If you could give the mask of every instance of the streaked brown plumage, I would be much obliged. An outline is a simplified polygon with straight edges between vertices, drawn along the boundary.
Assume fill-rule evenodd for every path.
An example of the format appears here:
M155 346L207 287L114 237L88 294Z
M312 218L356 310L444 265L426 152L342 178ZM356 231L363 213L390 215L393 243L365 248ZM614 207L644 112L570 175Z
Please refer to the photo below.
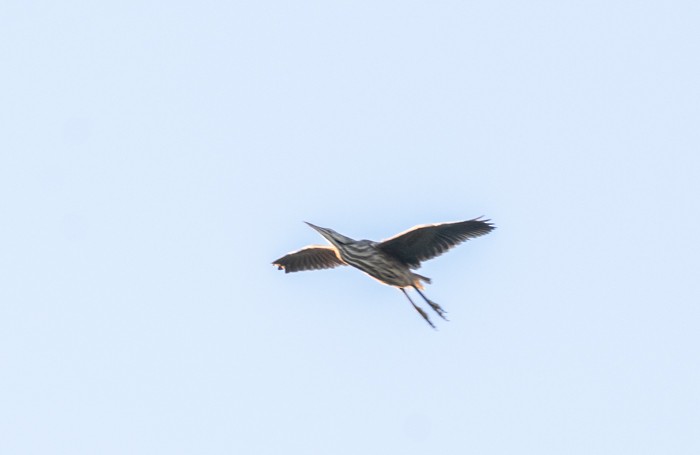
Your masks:
M408 286L414 288L436 313L445 320L444 311L439 305L424 296L422 282L430 283L430 279L411 271L420 267L422 262L433 258L445 252L464 241L487 234L496 228L489 221L477 218L467 221L416 226L381 242L375 242L368 240L354 240L327 228L323 228L307 223L331 243L331 246L310 246L288 254L273 262L279 269L284 269L286 273L308 270L333 268L343 265L352 265L385 284L396 287L401 290L413 306L431 326L435 327L425 312L413 302L405 290Z

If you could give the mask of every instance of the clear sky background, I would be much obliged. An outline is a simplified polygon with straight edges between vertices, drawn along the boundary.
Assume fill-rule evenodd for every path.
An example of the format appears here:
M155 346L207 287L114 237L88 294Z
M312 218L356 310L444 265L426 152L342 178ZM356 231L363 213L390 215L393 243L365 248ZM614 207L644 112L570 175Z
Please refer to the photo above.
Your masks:
M439 2L5 1L0 8L0 450L4 454L700 454L700 203L700 8L698 2L550 1ZM425 264L420 272L434 279L425 293L449 311L450 323L436 319L439 331L431 330L399 292L348 268L285 275L269 264L284 253L324 240L301 221L306 220L356 238L383 239L417 224L475 218L490 217L499 229Z

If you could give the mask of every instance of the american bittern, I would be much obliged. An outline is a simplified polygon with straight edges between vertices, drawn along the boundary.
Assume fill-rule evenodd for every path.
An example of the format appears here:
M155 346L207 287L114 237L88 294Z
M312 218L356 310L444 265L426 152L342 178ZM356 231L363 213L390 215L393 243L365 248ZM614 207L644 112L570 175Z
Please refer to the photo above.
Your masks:
M421 282L430 283L431 279L410 271L420 267L422 261L432 259L464 241L487 234L496 227L488 221L479 218L466 221L424 225L420 225L380 242L365 240L355 240L338 233L333 230L306 223L330 242L331 246L310 246L288 254L273 262L280 270L284 269L286 273L308 270L331 268L344 265L349 265L359 269L382 283L398 288L430 326L435 327L424 310L415 304L406 291L407 286L414 288L430 307L442 318L446 320L445 311L436 303L428 299L422 291L423 287Z

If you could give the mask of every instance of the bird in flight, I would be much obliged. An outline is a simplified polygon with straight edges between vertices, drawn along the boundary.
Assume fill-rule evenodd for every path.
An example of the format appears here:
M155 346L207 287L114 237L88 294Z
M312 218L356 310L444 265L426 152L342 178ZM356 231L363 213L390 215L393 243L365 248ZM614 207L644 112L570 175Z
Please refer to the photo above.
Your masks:
M487 234L496 228L490 221L478 218L466 221L419 225L380 242L365 240L355 240L330 229L306 223L332 244L327 246L312 245L290 253L271 263L287 273L308 270L324 269L347 265L355 267L381 283L398 288L407 298L412 305L431 327L436 328L425 311L414 303L405 289L410 287L416 290L426 303L442 318L446 320L445 311L436 303L427 298L422 291L424 282L429 284L431 280L412 271L419 268L422 262L433 258L445 252L464 241Z

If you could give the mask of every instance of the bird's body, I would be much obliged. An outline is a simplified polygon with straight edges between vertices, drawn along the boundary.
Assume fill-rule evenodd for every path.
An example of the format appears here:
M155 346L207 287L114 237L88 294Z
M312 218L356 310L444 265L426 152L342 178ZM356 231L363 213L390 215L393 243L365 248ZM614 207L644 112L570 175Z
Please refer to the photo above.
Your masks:
M364 272L368 275L385 284L401 288L416 285L420 285L420 280L421 276L413 273L407 266L392 256L383 252L376 246L377 242L373 242L368 240L361 240L351 244L345 245L345 248L336 250L341 260L347 264L355 267Z
M382 242L376 242L368 240L355 240L329 229L306 223L316 230L330 242L332 246L311 246L288 254L272 263L280 269L284 269L286 273L298 271L331 268L343 265L350 265L362 271L384 284L398 288L403 292L414 307L431 326L435 327L424 311L413 302L404 289L410 287L414 288L439 316L445 319L443 310L440 306L426 298L421 291L423 282L430 283L430 279L410 270L420 268L420 263L441 254L459 243L488 233L495 228L488 220L473 219L468 221L417 226Z

